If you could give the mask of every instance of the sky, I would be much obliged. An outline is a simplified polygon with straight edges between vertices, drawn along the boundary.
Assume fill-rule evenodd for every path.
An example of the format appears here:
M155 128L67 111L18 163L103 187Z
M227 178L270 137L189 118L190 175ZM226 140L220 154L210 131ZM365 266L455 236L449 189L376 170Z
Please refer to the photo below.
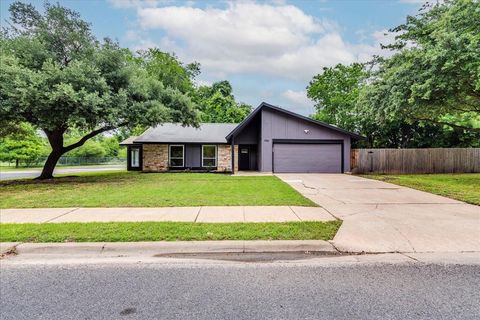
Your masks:
M201 64L201 73L196 80L198 85L209 85L216 81L227 80L232 84L237 101L248 103L255 107L263 101L306 115L314 113L314 103L307 98L306 91L309 81L325 67L330 67L339 63L366 62L375 54L389 54L380 49L380 43L386 44L393 38L386 31L404 22L407 15L416 15L424 0L338 0L334 1L322 0L219 1L125 0L58 0L60 4L78 11L83 19L91 23L94 34L99 38L109 37L117 40L121 46L136 50L156 47L163 51L173 52L185 63L196 61ZM8 16L8 7L13 0L0 0L1 25ZM44 1L32 1L40 11Z

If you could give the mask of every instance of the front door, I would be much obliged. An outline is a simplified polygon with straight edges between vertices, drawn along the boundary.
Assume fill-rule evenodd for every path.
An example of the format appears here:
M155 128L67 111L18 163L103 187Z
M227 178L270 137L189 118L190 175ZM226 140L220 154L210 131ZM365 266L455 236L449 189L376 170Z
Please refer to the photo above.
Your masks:
M239 146L239 170L250 170L250 150L249 146Z

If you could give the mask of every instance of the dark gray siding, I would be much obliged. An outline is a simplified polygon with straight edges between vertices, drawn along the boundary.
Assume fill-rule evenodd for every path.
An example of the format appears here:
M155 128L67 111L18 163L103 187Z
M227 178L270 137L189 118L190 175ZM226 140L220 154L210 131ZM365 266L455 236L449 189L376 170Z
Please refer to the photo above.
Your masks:
M257 163L257 152L256 150L252 148L250 152L251 152L250 161L250 166L251 170L258 170Z
M262 134L261 129L258 131L260 131L257 138L257 166L259 171L265 171L261 168L263 168L262 163ZM259 128L261 128L262 117L262 113L260 111L260 114L258 116L260 125L258 125Z
M283 113L268 109L261 110L261 128L259 150L259 170L267 172L272 171L272 161L273 139L290 139L313 140L342 140L344 144L344 167L345 171L349 171L350 167L350 136L309 122ZM307 134L304 130L308 130Z
M235 144L242 145L256 145L259 143L260 131L259 133L260 123L260 117L257 117L242 130L235 138ZM251 150L250 165L251 170L259 170L258 166L260 162L259 158L261 153L255 150Z
M258 140L259 133L258 130L259 126L259 122L258 120L254 120L245 127L235 138L235 144L257 144Z
M199 144L186 144L185 147L185 167L190 168L197 168L201 167L201 145Z

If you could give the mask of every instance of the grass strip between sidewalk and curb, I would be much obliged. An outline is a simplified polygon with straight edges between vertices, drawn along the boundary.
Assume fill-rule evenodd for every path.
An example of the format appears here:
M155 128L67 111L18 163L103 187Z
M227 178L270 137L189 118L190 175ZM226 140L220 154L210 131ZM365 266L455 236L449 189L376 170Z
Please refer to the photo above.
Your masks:
M0 242L125 242L148 241L237 240L328 240L333 239L342 222L338 221L321 222L306 221L302 222L266 223L201 223L179 222L119 222L97 223L57 223L35 224L31 223L21 224L0 224Z

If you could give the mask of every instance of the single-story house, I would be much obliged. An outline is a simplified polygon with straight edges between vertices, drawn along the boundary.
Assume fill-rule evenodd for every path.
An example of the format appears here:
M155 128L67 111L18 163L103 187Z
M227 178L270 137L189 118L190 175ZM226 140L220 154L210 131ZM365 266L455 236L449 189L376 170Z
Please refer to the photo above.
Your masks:
M128 170L140 170L146 172L180 171L189 170L195 171L234 172L248 170L280 173L299 172L338 173L350 171L350 151L352 139L364 139L364 137L329 124L324 123L263 102L243 121L239 124L215 123L203 123L198 128L169 123L150 128L141 135L127 139L120 144L128 147Z

